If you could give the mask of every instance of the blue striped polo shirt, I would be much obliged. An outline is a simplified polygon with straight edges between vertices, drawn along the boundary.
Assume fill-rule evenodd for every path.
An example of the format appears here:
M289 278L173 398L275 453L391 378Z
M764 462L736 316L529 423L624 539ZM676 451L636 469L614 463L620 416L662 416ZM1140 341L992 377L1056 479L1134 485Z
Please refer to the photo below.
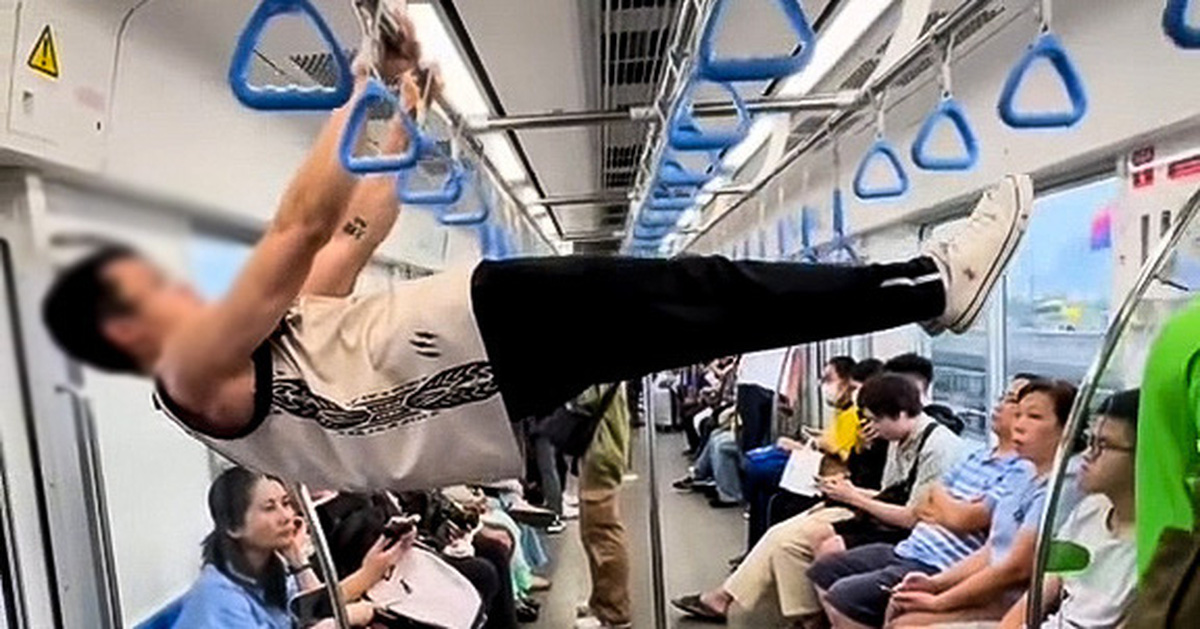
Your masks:
M992 448L984 447L971 453L968 457L951 468L942 479L942 484L952 498L965 501L984 500L990 510L1014 489L1024 487L1034 474L1032 464L1014 454L997 458ZM983 546L988 536L987 530L963 536L935 523L919 522L909 537L895 547L895 554L899 557L916 561L943 570L963 559Z

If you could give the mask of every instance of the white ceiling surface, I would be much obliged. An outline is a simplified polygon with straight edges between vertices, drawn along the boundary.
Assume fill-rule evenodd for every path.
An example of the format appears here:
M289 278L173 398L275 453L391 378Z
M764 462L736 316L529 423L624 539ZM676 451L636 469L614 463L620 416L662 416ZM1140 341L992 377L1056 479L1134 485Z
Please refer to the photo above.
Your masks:
M559 0L453 0L504 108L508 114L595 109L600 107L599 99L589 100L589 93L598 94L598 55L601 7L610 0L581 0L573 3ZM597 192L601 152L592 128L574 128L520 132L520 139L546 194L555 195ZM782 21L777 0L739 0L731 5L717 45L722 56L773 53L792 49L797 38ZM585 206L560 207L557 213L565 232L587 231L598 226L599 208ZM811 22L829 0L803 0ZM638 17L638 11L629 11L622 21L625 26ZM659 24L646 24L646 28L657 28Z
M606 0L566 2L559 0L452 0L499 96L502 107L510 114L592 109L599 108L598 56L601 8ZM214 82L223 80L235 39L255 3L249 0L227 0L217 12L207 3L169 1L146 4L132 20L130 48L122 54L125 59L147 55L172 57L168 63L194 67L196 72L177 72L154 77L120 77L114 100L126 100L117 110L127 112L113 121L116 135L141 133L154 126L155 112L134 106L125 87L149 88L148 83L161 82L162 93L187 94L187 89L166 89L167 84L204 77ZM593 128L573 128L520 132L520 140L547 195L588 193L598 190L600 151ZM268 180L282 179L322 120L322 116L262 116L249 126L234 123L229 104L212 102L205 97L194 102L192 130L219 143L222 132L284 133L296 138L295 154L281 159L249 151L236 153L243 166L261 169L275 160L280 172L263 173ZM718 45L722 54L741 55L791 49L796 39L781 22L777 0L740 0L732 5ZM325 51L307 23L285 21L272 27L259 47L273 60L286 59L289 54ZM357 47L360 35L347 1L321 0L316 4L344 46ZM213 168L210 159L197 164L169 151L151 158L144 153L128 157L137 164L123 164L119 151L109 166L110 173L139 169L144 177L148 159L170 168ZM563 207L557 213L567 233L596 228L599 208ZM811 22L829 0L803 0ZM195 177L178 177L187 181L213 181L197 172ZM154 106L160 114L167 112L161 101ZM462 75L454 72L458 82L466 82ZM637 19L636 11L622 17ZM448 86L452 96L457 85Z
M584 17L593 12L588 8L594 2L564 2L560 0L458 0L455 5L507 113L523 113L589 109L586 78L595 74L588 66L596 61L585 57ZM553 195L586 192L594 189L598 168L590 129L578 128L520 132L520 138L546 194ZM588 227L569 220L574 209L569 208L559 214L566 231Z

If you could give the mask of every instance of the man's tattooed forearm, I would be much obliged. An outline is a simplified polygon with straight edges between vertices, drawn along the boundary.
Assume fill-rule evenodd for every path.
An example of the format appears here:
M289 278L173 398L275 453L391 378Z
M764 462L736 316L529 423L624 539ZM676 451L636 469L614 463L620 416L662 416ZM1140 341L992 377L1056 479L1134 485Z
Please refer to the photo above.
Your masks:
M343 232L351 236L357 240L361 240L365 236L367 228L367 222L360 217L354 217L347 222L343 227Z

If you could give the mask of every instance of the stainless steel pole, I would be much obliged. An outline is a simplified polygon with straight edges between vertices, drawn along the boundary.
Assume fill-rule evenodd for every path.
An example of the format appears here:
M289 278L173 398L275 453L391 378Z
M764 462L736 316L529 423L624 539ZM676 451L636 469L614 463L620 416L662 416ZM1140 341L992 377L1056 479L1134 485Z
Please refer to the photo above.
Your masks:
M293 484L293 489L300 503L301 509L308 523L324 582L324 586L330 599L334 614L334 619L339 629L352 629L349 620L341 590L339 577L328 546L327 540L308 489L304 484L298 482Z
M656 450L656 432L653 405L649 402L653 384L653 375L643 378L643 398L646 410L645 417L645 427L647 432L646 449L646 472L649 491L649 511L651 567L653 602L656 629L667 629L665 578L662 544L662 528L655 454Z
M653 105L642 105L606 110L559 111L501 116L467 120L466 131L472 135L512 130L526 130L592 126L623 123L647 123L655 120L655 109ZM752 113L776 113L838 111L858 104L859 92L852 90L815 94L792 98L763 98L746 100L746 109ZM693 106L693 115L700 117L732 116L738 112L732 103L698 103Z
M628 192L618 191L600 191L578 194L549 196L531 201L529 205L562 206L594 205L605 204L620 204L629 202Z

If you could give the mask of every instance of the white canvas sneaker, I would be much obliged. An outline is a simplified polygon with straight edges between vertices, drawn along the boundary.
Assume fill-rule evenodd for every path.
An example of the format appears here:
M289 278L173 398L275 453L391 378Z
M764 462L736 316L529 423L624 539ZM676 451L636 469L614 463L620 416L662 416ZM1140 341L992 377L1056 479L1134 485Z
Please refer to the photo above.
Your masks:
M1007 175L1001 182L985 191L964 225L925 243L922 253L935 261L944 280L946 299L946 310L942 316L923 325L929 333L936 334L948 329L956 333L966 332L977 319L993 288L1007 266L1026 231L1033 204L1032 178L1024 174Z

